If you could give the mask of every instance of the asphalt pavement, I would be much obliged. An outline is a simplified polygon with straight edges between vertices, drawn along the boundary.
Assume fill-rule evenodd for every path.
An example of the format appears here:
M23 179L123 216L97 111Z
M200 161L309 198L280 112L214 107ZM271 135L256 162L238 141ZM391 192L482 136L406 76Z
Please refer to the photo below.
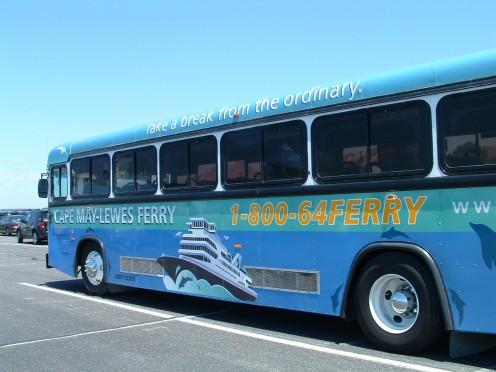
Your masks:
M72 278L55 270L45 268L46 245L34 246L29 240L19 245L14 237L0 236L0 371L66 371L70 370L93 371L263 371L388 371L408 370L413 371L483 371L496 369L495 349L465 358L451 359L446 342L422 354L407 356L387 353L374 349L366 340L356 323L326 316L230 303L144 290L137 290L110 295L104 298L86 295L81 278Z

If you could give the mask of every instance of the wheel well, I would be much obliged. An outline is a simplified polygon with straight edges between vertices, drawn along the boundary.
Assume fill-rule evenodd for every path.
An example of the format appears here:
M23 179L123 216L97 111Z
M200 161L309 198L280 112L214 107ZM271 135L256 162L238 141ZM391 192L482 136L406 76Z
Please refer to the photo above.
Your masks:
M429 272L435 284L446 330L453 330L454 326L448 298L441 276L439 269L431 255L423 248L415 244L399 242L383 242L371 244L365 247L357 254L351 268L349 278L344 294L344 298L343 305L341 309L340 317L350 321L355 318L354 309L353 296L361 271L368 261L381 254L392 252L402 252L412 257L422 264Z
M76 277L79 272L78 267L82 266L82 253L86 247L90 245L94 245L100 248L104 262L106 259L105 252L103 248L103 245L101 241L93 237L88 237L80 240L77 247L75 258L75 261Z

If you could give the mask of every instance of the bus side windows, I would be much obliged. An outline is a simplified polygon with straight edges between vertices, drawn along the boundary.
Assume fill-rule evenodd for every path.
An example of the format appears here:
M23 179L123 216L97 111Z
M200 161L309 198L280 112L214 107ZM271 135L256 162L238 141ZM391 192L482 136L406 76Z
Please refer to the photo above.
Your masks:
M54 199L65 199L68 195L68 179L67 168L65 164L60 166L55 166L51 168L50 175L50 183L51 197Z
M254 183L261 184L262 180L262 151L261 130L258 128L251 128L251 129L229 132L224 135L221 140L222 170L223 183L227 185L242 185L248 183Z
M406 104L383 107L343 114L328 115L317 118L312 125L313 153L313 172L315 179L319 182L343 182L401 175L407 176L427 174L432 165L430 140L431 136L431 128L429 107L425 103L416 101Z
M108 155L101 155L80 159L76 159L71 162L71 196L77 198L81 197L100 196L108 196L110 192L110 159Z
M421 106L413 107L403 107L396 109L387 108L376 112L371 112L369 116L371 139L371 146L375 151L375 157L377 166L381 173L402 172L414 172L421 173L426 171L430 168L431 160L427 158L429 147L425 140L430 132L426 129L431 126L426 126L428 111Z
M118 152L114 154L113 163L114 194L119 195L127 195L135 193L150 194L154 194L157 189L157 152L154 146L153 146Z
M92 189L93 193L98 194L108 194L110 189L109 171L108 170L104 170L98 173L93 181Z
M254 187L264 185L302 184L307 178L307 154L306 127L303 121L292 121L273 125L229 132L222 137L221 144L222 171L223 183L227 188L248 187Z
M290 180L300 181L306 179L307 168L306 153L306 143L302 141L307 137L303 133L302 127L298 121L289 125L270 127L265 129L263 135L263 149L265 169L265 181Z
M440 162L441 167L447 173L454 173L496 171L496 89L482 91L458 94L444 97L439 103L437 111L438 119Z
M100 195L109 195L110 191L110 158L107 156L93 158L92 165L91 190L91 194Z
M316 119L312 127L313 141L313 154L314 175L318 181L334 180L352 175L360 175L367 172L370 160L368 144L368 136L367 117L362 112L349 114L324 116Z
M161 189L163 193L174 192L208 190L213 190L217 185L217 142L215 136L208 136L189 140L166 143L160 148L160 161Z

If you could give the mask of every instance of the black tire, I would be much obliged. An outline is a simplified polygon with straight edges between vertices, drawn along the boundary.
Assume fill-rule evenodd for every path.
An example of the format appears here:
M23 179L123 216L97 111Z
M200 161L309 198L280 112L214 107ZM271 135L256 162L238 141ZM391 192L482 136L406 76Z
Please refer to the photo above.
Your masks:
M23 243L23 239L22 234L18 229L17 234L17 242L19 243Z
M355 310L357 319L364 333L371 342L382 349L398 353L409 354L418 352L432 345L438 339L442 332L442 317L438 298L433 281L430 274L422 264L415 258L403 253L385 253L374 258L366 264L361 272L355 292Z
M84 246L81 256L81 261L80 263L83 282L88 292L91 294L99 296L103 296L108 293L108 286L106 282L106 276L107 278L105 260L101 248L95 243L91 243Z
M33 231L32 237L32 241L34 245L38 245L41 244L37 231Z

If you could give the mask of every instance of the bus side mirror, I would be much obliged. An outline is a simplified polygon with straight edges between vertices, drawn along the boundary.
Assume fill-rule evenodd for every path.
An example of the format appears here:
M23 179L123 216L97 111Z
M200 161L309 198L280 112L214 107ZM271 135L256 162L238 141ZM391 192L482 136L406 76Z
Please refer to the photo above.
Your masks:
M38 196L41 198L47 198L48 194L48 180L46 179L40 179L38 182Z

